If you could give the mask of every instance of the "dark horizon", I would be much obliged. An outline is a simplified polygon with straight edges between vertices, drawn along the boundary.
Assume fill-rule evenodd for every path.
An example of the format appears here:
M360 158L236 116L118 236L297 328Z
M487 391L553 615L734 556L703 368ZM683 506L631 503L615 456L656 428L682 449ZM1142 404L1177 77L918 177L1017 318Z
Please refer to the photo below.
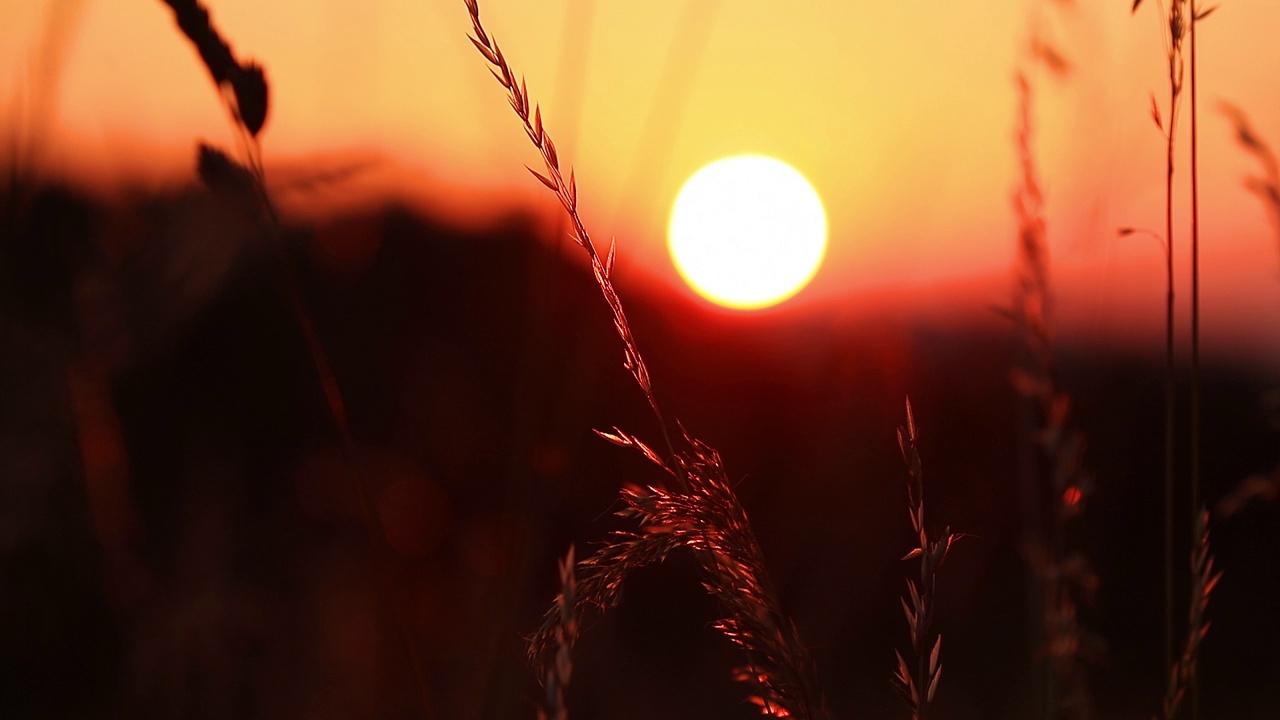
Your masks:
M435 717L532 717L540 695L521 643L556 593L556 559L573 543L581 557L625 521L612 517L621 485L660 482L655 469L590 432L616 426L653 440L657 431L626 371L610 317L588 273L539 240L517 216L491 234L463 233L395 207L316 227L287 227L283 238L341 387L392 561L373 560L308 355L280 288L266 239L218 196L192 187L115 215L66 190L30 187L19 213L6 213L2 457L6 485L0 665L6 677L0 708L4 717L417 717L413 672L381 584L388 583L420 651ZM1008 378L1017 355L1016 333L917 323L892 312L875 321L835 322L831 315L732 317L698 310L679 298L621 289L661 401L693 432L720 450L764 551L782 603L809 645L832 717L905 717L891 684L894 650L908 645L899 603L910 570L905 472L894 436L909 394L921 432L929 523L968 533L942 570L938 600L946 673L934 710L936 718L1025 717L1035 709L1017 479L1018 398ZM1073 398L1072 425L1084 433L1096 494L1068 537L1101 578L1095 605L1081 607L1083 625L1109 648L1090 676L1099 715L1135 717L1157 714L1164 687L1161 639L1161 360L1058 345L1059 385ZM586 623L569 698L571 717L750 717L756 714L729 673L741 658L710 626L718 613L687 556L635 575L618 610ZM1275 502L1255 502L1213 523L1212 550L1226 574L1209 607L1213 624L1201 657L1201 709L1205 717L1264 718L1280 714L1280 524ZM1212 505L1277 466L1276 376L1204 368L1204 498ZM1186 532L1180 523L1177 568L1185 575Z

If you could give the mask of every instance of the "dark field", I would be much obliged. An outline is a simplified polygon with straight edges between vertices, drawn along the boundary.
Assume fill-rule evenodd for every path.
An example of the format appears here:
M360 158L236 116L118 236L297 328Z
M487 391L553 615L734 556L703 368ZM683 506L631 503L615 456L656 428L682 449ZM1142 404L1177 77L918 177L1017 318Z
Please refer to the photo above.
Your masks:
M613 516L620 486L661 482L655 467L590 432L617 426L650 439L658 432L622 361L608 312L573 246L539 242L520 215L468 235L394 207L313 227L285 227L282 240L344 396L374 522L367 526L267 238L224 197L194 187L109 205L56 186L11 186L0 248L0 678L0 718L176 717L421 717L409 642L420 654L425 693L435 718L531 718L542 696L523 646L557 591L556 560L572 542L581 558L624 521ZM891 682L895 649L909 645L898 602L914 564L900 559L914 545L906 510L906 477L894 432L910 394L921 434L930 523L973 534L956 544L939 579L936 622L948 668L932 712L936 718L1029 718L1040 705L1020 506L1018 419L1025 410L1009 379L1019 341L999 317L972 329L882 308L757 316L717 313L629 282L618 283L665 408L724 455L729 478L750 515L784 609L809 647L830 717L905 717ZM1097 489L1064 541L1097 569L1097 595L1081 607L1081 625L1104 643L1089 665L1089 685L1098 717L1146 718L1158 713L1166 675L1162 665L1162 358L1065 342L1058 347L1059 384L1074 400L1072 423L1088 440L1083 462ZM745 718L758 714L730 673L744 658L710 626L720 613L689 554L630 577L617 611L586 617L568 700L571 718ZM1200 660L1203 718L1280 717L1280 521L1273 491L1212 523L1213 552L1225 574L1209 605L1212 625ZM1280 380L1216 358L1203 369L1203 494L1211 507L1280 463L1276 418ZM1177 618L1184 625L1186 533L1179 531Z

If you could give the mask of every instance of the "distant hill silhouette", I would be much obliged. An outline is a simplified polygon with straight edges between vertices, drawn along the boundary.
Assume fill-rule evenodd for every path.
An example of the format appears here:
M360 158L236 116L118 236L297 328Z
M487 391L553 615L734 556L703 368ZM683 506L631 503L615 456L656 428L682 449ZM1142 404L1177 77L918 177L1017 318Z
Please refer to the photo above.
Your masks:
M0 713L4 717L415 717L414 689L304 345L285 304L265 234L227 202L197 187L109 206L69 188L19 183L6 189L0 253ZM590 433L616 425L647 437L656 431L626 372L607 310L577 255L534 237L531 221L514 214L481 234L459 231L397 206L285 231L284 240L344 392L381 524L398 558L388 578L428 665L428 686L438 718L531 718L537 691L521 642L556 591L555 556L625 526L610 515L620 484L659 482L652 468ZM937 624L947 643L947 677L936 702L940 718L1022 718L1030 714L1025 568L1020 558L1016 470L1018 401L1008 379L1015 348L1012 331L950 327L887 313L726 314L626 281L619 284L660 396L683 422L722 452L759 535L784 603L812 648L833 718L900 714L892 688L893 648L906 644L898 604L911 540L895 431L910 393L921 429L930 517L976 536L958 545L943 573ZM1102 587L1082 621L1108 641L1106 660L1094 673L1095 702L1108 716L1145 717L1157 711L1161 690L1161 360L1063 346L1059 363L1099 491L1071 540L1095 563ZM751 717L728 673L740 659L708 625L715 616L690 563L675 562L637 575L620 610L586 627L570 699L573 717ZM1280 508L1259 501L1214 524L1212 547L1226 575L1210 606L1214 625L1201 658L1204 717L1280 717ZM1273 406L1278 380L1209 367L1204 382L1204 494L1216 502L1246 477L1280 465Z

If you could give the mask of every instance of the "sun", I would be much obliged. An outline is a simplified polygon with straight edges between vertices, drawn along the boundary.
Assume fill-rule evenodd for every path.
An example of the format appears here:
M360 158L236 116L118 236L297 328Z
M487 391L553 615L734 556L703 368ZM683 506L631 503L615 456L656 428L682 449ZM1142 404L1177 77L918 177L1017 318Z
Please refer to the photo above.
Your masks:
M740 155L713 161L686 180L674 202L669 224L669 250L678 272L695 291L715 304L738 309L756 309L778 304L799 292L816 273L824 257L827 241L827 221L822 202L814 188L800 172L780 160L761 155Z

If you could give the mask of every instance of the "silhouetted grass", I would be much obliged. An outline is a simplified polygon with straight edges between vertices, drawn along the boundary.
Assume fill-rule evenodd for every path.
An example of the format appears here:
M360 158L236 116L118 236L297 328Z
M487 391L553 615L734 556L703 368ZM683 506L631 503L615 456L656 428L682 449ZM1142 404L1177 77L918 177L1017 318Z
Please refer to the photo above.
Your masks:
M1223 103L1221 109L1231 124L1238 144L1247 154L1255 159L1260 167L1260 174L1248 176L1244 181L1245 187L1261 201L1271 223L1280 251L1280 162L1269 143L1258 133L1242 110L1228 103ZM1219 500L1215 513L1220 517L1230 517L1239 511L1254 498L1273 503L1280 495L1280 467L1267 474L1255 474L1241 481L1235 490ZM1274 401L1271 403L1272 423L1280 427L1280 414Z
M606 609L617 604L621 584L634 569L663 560L681 547L692 551L704 574L704 587L721 602L728 614L715 627L747 653L747 663L734 676L755 688L752 698L766 715L812 718L807 653L780 608L746 513L729 483L719 454L680 427L678 436L671 432L612 279L616 244L602 257L593 242L578 211L577 181L571 169L565 179L553 139L544 128L540 108L531 102L524 79L518 79L499 46L483 27L477 0L466 0L474 35L470 38L508 95L508 101L543 160L544 171L528 170L558 198L571 223L573 240L586 252L597 284L613 316L614 327L623 345L625 366L644 395L662 433L667 453L664 457L635 436L616 428L600 436L620 446L637 450L667 475L674 488L628 485L621 493L627 507L618 514L637 520L642 532L615 534L607 544L579 564L578 606ZM555 637L563 614L554 606L529 645L534 660L545 664L551 639Z
M1038 64L1058 78L1068 77L1072 64L1048 42L1033 37L1031 66L1017 75L1018 108L1015 141L1020 171L1013 201L1018 227L1015 288L1012 313L1022 348L1013 374L1014 386L1032 407L1022 425L1023 443L1031 448L1029 457L1020 463L1023 476L1024 550L1034 581L1033 603L1041 626L1035 656L1046 664L1043 709L1046 717L1091 718L1094 713L1087 665L1099 661L1105 643L1080 625L1079 604L1092 601L1100 582L1087 556L1067 542L1068 527L1079 517L1094 494L1093 477L1083 469L1084 435L1071 426L1072 397L1060 387L1054 345L1053 295L1044 200L1034 152L1034 87L1029 73Z
M242 141L248 168L242 167L223 152L204 143L199 147L198 170L201 179L213 190L222 193L250 208L265 226L277 260L278 279L295 320L302 333L338 438L348 475L357 489L363 521L379 578L412 666L422 708L427 717L433 716L423 663L417 644L389 576L389 556L384 535L375 516L368 486L358 463L346 403L331 360L321 340L313 318L307 306L295 270L283 244L277 212L268 193L259 137L268 117L270 92L264 69L256 61L238 61L230 45L213 26L207 9L197 0L163 0L173 11L179 28L196 49L218 90Z
M1221 571L1215 571L1209 543L1209 513L1203 510L1196 514L1190 566L1191 580L1187 632L1182 651L1177 661L1170 668L1168 682L1162 706L1162 720L1174 720L1186 703L1188 695L1195 693L1200 646L1209 630L1210 624L1205 615L1210 598L1222 575Z
M907 580L910 603L903 599L902 608L908 625L915 664L913 668L900 652L896 651L897 669L894 678L915 720L926 720L941 678L942 665L940 657L942 640L941 634L931 635L936 603L937 575L955 542L965 536L946 527L940 537L931 536L925 524L923 469L919 449L919 436L909 398L906 404L906 425L898 429L898 443L908 471L908 508L913 530L919 543L903 560L920 559L919 584L912 577Z
M1165 576L1165 664L1172 667L1174 647L1173 576L1174 508L1176 451L1175 438L1175 320L1173 203L1176 132L1185 69L1182 52L1185 30L1186 0L1170 0L1166 16L1162 8L1162 24L1166 46L1169 100L1164 114L1152 96L1152 116L1165 138L1165 225L1164 242L1166 265L1166 297L1165 440L1164 479L1165 520L1164 556ZM1135 0L1131 11L1136 13L1143 0Z
M1222 103L1222 110L1230 122L1235 132L1237 142L1243 150L1260 164L1260 174L1247 177L1245 181L1246 188L1261 200L1272 224L1277 238L1277 250L1280 250L1280 162L1270 144L1258 133L1242 110L1230 104Z
M558 613L558 620L553 632L554 654L546 664L543 683L546 694L545 704L537 713L538 720L568 720L568 712L565 694L570 683L573 669L572 650L579 633L577 610L577 590L575 552L572 546L559 564L559 574L561 589L555 600L555 609Z
M1195 514L1192 520L1193 544L1193 570L1201 542L1207 543L1207 527L1202 527L1201 496L1201 427L1200 256L1197 49L1197 25L1217 9L1216 5L1204 9L1194 0L1169 0L1167 11L1161 8L1168 70L1169 103L1164 121L1153 98L1152 114L1166 141L1165 249L1166 253L1166 331L1165 576L1165 664L1189 693L1191 718L1198 718L1198 695L1194 658L1188 659L1186 653L1194 654L1199 645L1199 637L1189 636L1183 658L1174 663L1173 567L1175 471L1174 266L1173 200L1178 121L1184 88L1189 90L1190 139L1190 246L1191 306L1190 329L1189 486L1190 506ZM1181 696L1174 702L1172 684L1164 707L1167 718L1180 706ZM1192 636L1199 635L1200 631L1194 616L1188 631ZM1201 601L1194 586L1191 601L1193 611ZM1135 0L1131 11L1138 11L1142 0Z

